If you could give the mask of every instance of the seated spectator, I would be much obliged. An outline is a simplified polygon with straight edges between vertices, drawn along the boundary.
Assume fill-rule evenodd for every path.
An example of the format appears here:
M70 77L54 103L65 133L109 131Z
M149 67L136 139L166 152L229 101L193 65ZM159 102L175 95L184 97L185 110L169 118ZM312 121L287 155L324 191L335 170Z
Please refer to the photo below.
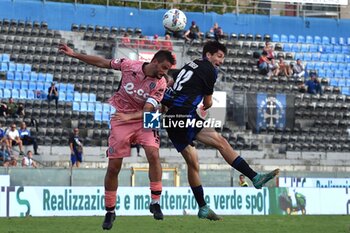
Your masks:
M291 77L292 73L292 71L289 65L285 62L283 58L280 58L278 64L278 70L277 74L278 76L282 76Z
M304 77L305 73L304 67L300 59L297 59L296 64L291 64L291 67L293 71L293 76L295 79L302 78Z
M168 34L172 37L170 38L178 39L182 39L184 36L184 31L182 31L184 30L180 31L173 32L169 30L166 30L164 36Z
M311 73L310 76L310 78L307 82L306 80L305 86L307 86L307 93L312 94L318 94L322 95L322 89L320 81L317 78L315 73Z
M33 145L34 154L37 155L39 155L38 151L38 147L37 142L35 138L31 136L31 133L29 129L28 130L25 122L21 122L20 129L18 130L20 138L21 138L23 145Z
M9 150L5 144L3 144L1 145L0 156L0 165L5 167L16 166L17 166L17 160L13 157L11 155Z
M50 107L50 102L53 100L55 100L56 110L58 107L58 101L59 97L57 88L56 87L54 81L49 88L48 90L48 94L47 99L48 97L49 109Z
M130 48L131 46L131 40L128 33L124 33L123 38L122 36L121 42L123 47L127 47Z
M0 116L2 116L6 117L7 115L7 107L6 103L1 102L0 105Z
M27 155L23 157L22 162L22 167L30 167L37 168L36 162L32 159L33 155L32 151L29 150L27 153Z
M69 145L71 153L71 159L72 167L77 166L75 167L80 167L80 163L82 162L83 149L83 145L80 139L79 134L79 130L78 128L74 128L73 133L70 137L69 140Z
M6 108L6 114L7 116L16 117L14 118L20 117L18 116L24 117L25 113L24 112L24 108L23 104L19 103L20 104L15 103L12 97L8 99L10 100L9 101Z
M148 45L146 44L148 44L147 39L144 35L141 34L138 39L135 40L135 48L147 48Z
M159 41L159 37L156 33L153 37L154 38L150 41L151 43L151 49L158 50L161 48L161 42Z
M265 48L264 46L263 51L266 51L267 55L267 57L270 61L271 60L275 59L275 56L273 47L271 43L272 42L266 41L265 44Z
M21 139L20 138L19 133L16 127L16 124L13 123L10 128L6 132L6 136L8 141L8 145L11 151L12 151L12 147L17 145L19 146L20 154L20 155L24 155L23 148L23 144Z
M173 50L173 46L170 35L168 33L167 35L166 33L165 38L162 42L161 40L161 49L166 50L172 51Z
M219 27L218 23L214 23L213 27L210 30L210 31L213 35L215 39L215 40L219 41L223 36L223 31L221 27Z
M270 66L271 62L270 61L267 57L267 52L265 51L264 50L259 58L258 63L258 65L259 73L263 75L266 75L270 73Z
M191 41L195 39L198 39L199 37L200 30L195 21L192 21L190 28L187 30L184 36L186 41Z

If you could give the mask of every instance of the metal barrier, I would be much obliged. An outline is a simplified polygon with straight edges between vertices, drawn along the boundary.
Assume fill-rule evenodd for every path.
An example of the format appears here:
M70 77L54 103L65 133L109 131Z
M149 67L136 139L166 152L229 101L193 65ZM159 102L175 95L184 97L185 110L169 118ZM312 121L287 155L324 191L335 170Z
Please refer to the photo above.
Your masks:
M130 184L130 186L134 187L135 185L136 176L136 172L148 172L149 170L149 168L139 168L131 167ZM162 171L165 172L174 172L174 185L175 187L179 187L180 185L180 178L178 168L163 168Z

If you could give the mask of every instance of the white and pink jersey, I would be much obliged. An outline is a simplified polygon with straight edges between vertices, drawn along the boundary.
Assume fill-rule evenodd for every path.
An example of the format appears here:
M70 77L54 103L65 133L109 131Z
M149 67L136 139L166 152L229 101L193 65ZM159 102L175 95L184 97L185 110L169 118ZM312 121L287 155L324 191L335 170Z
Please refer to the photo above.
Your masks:
M145 75L142 69L144 62L131 60L127 59L112 59L111 62L111 68L122 71L122 79L118 91L109 99L109 103L118 111L123 113L127 113L134 112L142 110L147 100L151 102L151 103L160 102L163 97L166 86L166 81L164 77L160 79L155 78L146 76Z

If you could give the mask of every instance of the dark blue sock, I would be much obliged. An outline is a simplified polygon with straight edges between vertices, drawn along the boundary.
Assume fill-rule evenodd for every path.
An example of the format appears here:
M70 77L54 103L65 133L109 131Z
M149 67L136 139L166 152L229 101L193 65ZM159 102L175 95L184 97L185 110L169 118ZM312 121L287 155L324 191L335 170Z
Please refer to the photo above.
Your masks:
M195 187L191 187L192 190L195 198L199 206L199 208L200 208L206 205L206 203L204 199L204 193L202 185Z
M239 156L232 162L231 166L246 176L251 180L258 174L253 170L250 167L247 163L242 157Z

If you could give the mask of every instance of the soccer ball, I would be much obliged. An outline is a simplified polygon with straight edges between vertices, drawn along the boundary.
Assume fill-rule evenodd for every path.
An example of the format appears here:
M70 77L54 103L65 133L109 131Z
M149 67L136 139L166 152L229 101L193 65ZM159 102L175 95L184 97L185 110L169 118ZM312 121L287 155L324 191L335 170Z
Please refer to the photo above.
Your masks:
M175 32L183 30L185 28L187 21L186 15L180 10L176 9L170 9L164 14L163 19L163 24L164 28L170 31Z

